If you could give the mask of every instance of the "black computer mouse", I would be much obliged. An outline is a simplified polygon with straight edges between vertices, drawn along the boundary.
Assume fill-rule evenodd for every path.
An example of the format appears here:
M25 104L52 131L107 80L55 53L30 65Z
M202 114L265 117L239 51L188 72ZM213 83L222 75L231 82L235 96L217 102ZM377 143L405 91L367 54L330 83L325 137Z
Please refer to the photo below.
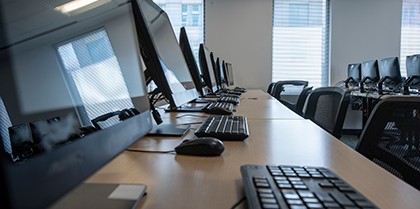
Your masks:
M175 152L178 154L186 155L207 156L218 156L223 152L225 148L223 143L219 140L215 138L209 137L198 137L200 138L195 138L188 140L184 140L181 144L176 147L175 148Z
M232 113L233 112L225 108L221 107L213 107L209 109L209 113L211 114L222 115L231 115Z

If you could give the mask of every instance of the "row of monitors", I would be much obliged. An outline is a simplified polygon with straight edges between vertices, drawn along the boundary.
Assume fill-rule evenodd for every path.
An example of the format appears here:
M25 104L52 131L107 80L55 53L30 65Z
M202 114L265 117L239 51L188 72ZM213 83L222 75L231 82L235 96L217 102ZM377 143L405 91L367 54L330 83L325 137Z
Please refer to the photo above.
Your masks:
M404 80L401 74L400 69L400 65L398 57L393 57L389 58L381 59L378 65L378 60L366 61L362 63L350 64L348 66L348 78L345 83L350 83L354 85L359 83L372 84L383 84L387 87L394 88L398 85L404 84L413 87L417 87L420 83L420 55L408 55L406 61L407 79Z
M202 43L200 47L200 69L194 67L193 56L187 54L192 48L182 46L183 39L181 34L181 48L175 36L167 14L151 0L131 0L117 5L113 0L99 7L71 17L61 15L60 18L67 19L73 24L64 23L62 27L51 29L47 27L31 37L14 40L17 36L8 39L6 32L8 28L0 31L0 40L13 40L1 45L0 62L1 69L0 84L0 97L4 102L7 112L2 112L0 116L9 117L15 127L11 128L12 135L19 132L20 127L28 135L28 130L17 125L58 116L73 115L76 119L72 121L80 128L83 119L76 110L84 108L83 104L72 102L77 99L70 96L71 89L60 74L60 65L57 61L56 53L51 44L76 37L97 27L105 27L113 46L133 104L139 111L138 115L131 117L112 126L85 136L22 163L13 163L5 153L0 153L0 190L2 194L0 199L5 208L30 208L35 205L40 208L46 208L79 184L85 179L150 131L152 127L149 101L143 69L140 68L142 60L151 78L169 101L171 108L176 108L207 93L221 88L222 84L233 85L232 65L219 59L212 60L211 53ZM196 87L188 89L181 83L194 82ZM102 107L111 101L98 99L98 106ZM107 62L100 62L95 68L109 67ZM5 7L0 9L0 20L7 25L7 20L1 19ZM106 71L99 71L104 74L92 74L89 76L105 76ZM14 150L15 154L24 155L28 154ZM21 11L30 13L31 9L27 8ZM102 114L110 114L106 111L97 110ZM43 24L45 18L36 23ZM120 29L128 25L127 30ZM67 123L63 123L63 128L67 127ZM25 17L31 14L20 14ZM2 141L6 139L2 133ZM117 94L115 100L120 99ZM30 18L35 22L36 18ZM183 51L187 53L185 57Z

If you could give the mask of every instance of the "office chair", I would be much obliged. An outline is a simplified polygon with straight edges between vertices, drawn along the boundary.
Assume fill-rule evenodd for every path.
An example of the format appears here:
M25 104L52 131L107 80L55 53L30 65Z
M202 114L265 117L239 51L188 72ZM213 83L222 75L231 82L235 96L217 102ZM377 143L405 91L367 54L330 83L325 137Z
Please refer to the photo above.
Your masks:
M420 190L420 153L419 149L420 127L420 117L419 113L420 107L420 97L399 96L397 97L388 97L378 103L372 112L363 130L356 148L357 151L366 157L390 172ZM395 139L398 139L400 143L395 143Z
M313 91L313 87L305 87L300 94L294 107L294 112L301 116L305 115L304 114L304 109L305 103L308 97L312 92Z
M342 129L348 105L350 100L349 93L346 89L338 87L322 87L314 90L309 96L305 113L304 118L311 120L325 130L330 133L337 138L341 138L342 133Z
M275 82L271 82L268 87L267 89L267 93L270 93L268 94L273 95L272 92L273 94L273 89Z
M304 88L308 86L308 81L298 80L286 80L284 81L279 81L275 83L273 88L272 95L274 97L285 105L292 109L296 103L297 97L301 92Z

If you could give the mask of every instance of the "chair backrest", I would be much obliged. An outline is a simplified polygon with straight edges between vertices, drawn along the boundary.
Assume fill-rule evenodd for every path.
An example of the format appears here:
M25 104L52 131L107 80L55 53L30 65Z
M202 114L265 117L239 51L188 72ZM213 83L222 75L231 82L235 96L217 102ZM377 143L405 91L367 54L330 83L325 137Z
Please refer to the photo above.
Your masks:
M271 96L273 92L273 89L275 82L271 82L268 87L267 90L267 94L268 92Z
M283 81L279 81L275 83L273 89L272 96L279 100L281 99L281 94L286 94L299 95L302 90L306 87L308 86L308 81L298 80L285 80ZM291 101L289 102L293 102L294 103L295 102Z
M316 89L310 94L305 112L304 117L311 120L324 129L333 135L337 138L340 138L342 134L342 129L348 105L350 100L349 93L346 89L338 87L321 87Z
M313 87L307 87L305 88L304 88L298 98L294 108L294 111L298 114L302 116L303 116L304 111L303 110L306 101L308 97L312 92L313 91Z
M371 114L363 130L356 148L358 152L418 189L420 189L420 150L419 146L420 134L420 97L399 96L397 97L389 97L384 99L377 104Z

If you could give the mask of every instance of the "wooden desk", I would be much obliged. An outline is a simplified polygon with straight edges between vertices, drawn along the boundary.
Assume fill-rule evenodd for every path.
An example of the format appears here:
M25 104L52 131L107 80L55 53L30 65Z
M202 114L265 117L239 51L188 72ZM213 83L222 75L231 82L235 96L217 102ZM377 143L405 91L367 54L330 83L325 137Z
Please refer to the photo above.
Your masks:
M147 195L141 199L137 208L230 208L245 195L239 166L246 164L271 164L294 165L323 166L331 169L381 208L417 208L420 204L420 192L370 161L320 128L309 120L263 119L248 118L250 135L248 139L242 142L224 142L226 148L223 154L217 157L206 157L186 156L171 154L157 154L130 152L124 152L109 163L86 181L92 183L142 183L148 186ZM144 137L131 146L132 149L157 150L171 150L185 138L193 138L193 131L200 125L193 125L192 129L184 138L170 137ZM188 122L205 119L182 117L175 120ZM247 208L246 202L241 204L239 208ZM247 102L240 105L246 106Z

